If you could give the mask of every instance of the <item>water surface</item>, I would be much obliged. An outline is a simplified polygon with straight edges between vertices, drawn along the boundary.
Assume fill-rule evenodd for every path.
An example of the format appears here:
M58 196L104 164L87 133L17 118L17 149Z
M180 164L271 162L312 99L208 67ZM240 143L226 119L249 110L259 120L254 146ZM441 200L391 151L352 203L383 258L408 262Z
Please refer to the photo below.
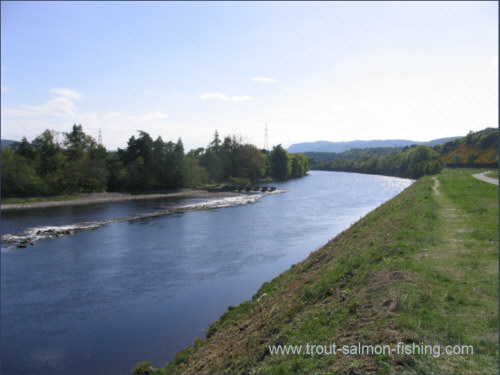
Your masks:
M307 177L279 184L278 189L287 189L288 193L264 195L252 203L207 210L199 210L114 222L68 236L39 240L37 245L15 250L3 245L1 257L1 316L2 374L130 374L137 361L150 360L157 368L173 358L175 352L192 343L195 337L204 337L204 330L228 308L251 298L262 284L303 259L358 219L408 186L412 181L398 178L337 172L311 171ZM58 226L89 222L98 222L154 212L176 205L199 205L199 200L168 201L164 200L118 202L98 205L63 207L2 213L2 235L22 233L30 228L52 225Z

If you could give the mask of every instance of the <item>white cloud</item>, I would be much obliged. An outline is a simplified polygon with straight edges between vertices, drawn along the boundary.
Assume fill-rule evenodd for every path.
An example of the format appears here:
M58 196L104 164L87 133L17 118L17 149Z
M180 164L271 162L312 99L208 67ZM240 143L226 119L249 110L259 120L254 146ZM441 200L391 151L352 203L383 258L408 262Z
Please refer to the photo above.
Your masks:
M44 115L59 117L73 116L77 111L77 109L73 101L66 97L59 97L49 101L41 106L29 106L23 105L22 107L28 110L30 114L35 116Z
M200 95L201 100L210 100L231 101L244 101L250 100L254 99L250 96L231 96L231 97L225 94L221 93L213 92L215 93L209 93Z
M82 112L75 104L75 100L84 96L72 89L54 88L48 92L58 96L40 105L19 105L14 108L2 108L1 112L3 127L3 136L13 139L21 139L23 135L33 138L47 129L53 129L60 132L68 131L68 126L73 123L82 124L86 133L96 138L101 128L105 145L110 148L123 147L131 135L135 134L137 129L147 130L153 136L163 133L166 127L165 123L161 121L169 117L165 113L159 110L152 111L141 114L126 114L116 111L110 111L103 113Z
M75 115L77 109L73 101L65 97L58 97L47 102L39 106L20 105L19 108L4 108L1 115L13 117L37 117L41 116L60 117L67 117Z
M268 83L278 83L278 80L272 78L262 77L254 77L253 76L252 81Z
M48 92L71 99L80 99L82 95L79 93L77 91L65 88L53 88Z
M100 129L102 132L103 144L109 149L113 149L126 147L128 139L132 136L137 134L137 130L143 130L149 133L152 138L156 139L160 134L164 140L170 140L169 136L175 139L180 136L182 128L177 128L170 123L162 121L168 117L164 112L158 111L153 111L143 114L132 115L110 110L109 112L98 114L89 113L80 115L75 117L74 122L82 124L86 133L96 137ZM67 124L63 126L67 129Z
M58 117L67 117L74 116L78 111L78 110L73 100L78 99L83 96L81 94L73 90L64 88L54 88L48 92L59 96L39 106L25 105L21 105L17 108L4 108L2 111L2 115L13 117L37 117L41 116ZM2 91L6 91L6 88L2 87Z
M3 86L1 86L1 92L8 92L9 91L7 87Z
M72 116L55 116L51 117L34 115L35 111L31 109L31 116L26 116L28 109L12 109L7 112L2 109L2 123L5 124L2 130L2 136L8 139L21 139L24 135L31 139L46 129L53 129L59 132L68 132L72 123L82 124L85 133L97 139L100 130L102 131L103 143L108 149L113 149L126 147L127 141L132 135L136 135L138 129L146 131L155 139L160 134L165 141L170 136L175 139L186 131L188 125L177 126L161 121L167 118L167 114L161 111L153 111L142 114L126 114L121 112L113 111L102 113L83 113L79 110ZM186 134L196 134L195 129L190 129L191 133ZM41 108L46 106L35 107L41 113ZM52 108L52 116L54 111Z
M493 67L498 67L498 56L494 56L490 61L491 65L495 66Z

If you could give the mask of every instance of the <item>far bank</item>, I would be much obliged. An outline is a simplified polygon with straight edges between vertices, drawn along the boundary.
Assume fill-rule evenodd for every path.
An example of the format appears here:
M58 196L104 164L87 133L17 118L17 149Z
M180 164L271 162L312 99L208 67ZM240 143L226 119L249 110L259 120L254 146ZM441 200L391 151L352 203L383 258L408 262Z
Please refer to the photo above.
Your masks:
M65 196L50 198L42 198L20 199L21 203L9 203L1 205L1 210L13 210L65 206L78 205L99 204L113 202L139 200L169 198L185 199L188 198L204 198L234 196L239 193L225 192L209 192L204 190L182 189L178 189L180 190L168 193L137 194L127 193L113 193L109 192L80 194L71 196Z

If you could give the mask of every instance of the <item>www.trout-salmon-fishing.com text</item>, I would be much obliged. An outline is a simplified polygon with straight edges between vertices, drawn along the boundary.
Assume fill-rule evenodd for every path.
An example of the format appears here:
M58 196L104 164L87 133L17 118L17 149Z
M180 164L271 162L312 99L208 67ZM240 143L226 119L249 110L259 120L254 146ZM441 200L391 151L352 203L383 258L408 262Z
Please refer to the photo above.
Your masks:
M448 346L416 344L418 343L407 344L400 342L395 345L368 345L359 343L356 345L346 345L338 346L334 343L330 345L314 345L308 344L304 345L277 345L269 346L269 351L271 355L320 355L379 355L383 354L392 355L431 355L436 358L442 355L470 355L474 354L473 345L446 345Z

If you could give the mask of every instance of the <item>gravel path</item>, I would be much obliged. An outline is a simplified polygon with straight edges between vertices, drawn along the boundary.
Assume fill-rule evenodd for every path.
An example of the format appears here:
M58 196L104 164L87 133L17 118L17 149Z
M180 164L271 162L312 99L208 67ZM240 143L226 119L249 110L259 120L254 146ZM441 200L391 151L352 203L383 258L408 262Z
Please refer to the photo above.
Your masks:
M438 189L439 185L439 181L437 177L435 175L433 178L432 176L432 181L433 179L435 183L433 187L432 188L434 192L438 197L440 195L440 191Z
M496 179L489 177L485 176L486 173L490 173L488 172L482 172L484 173L474 174L473 177L475 177L475 178L485 182L497 185L499 185L499 181Z

